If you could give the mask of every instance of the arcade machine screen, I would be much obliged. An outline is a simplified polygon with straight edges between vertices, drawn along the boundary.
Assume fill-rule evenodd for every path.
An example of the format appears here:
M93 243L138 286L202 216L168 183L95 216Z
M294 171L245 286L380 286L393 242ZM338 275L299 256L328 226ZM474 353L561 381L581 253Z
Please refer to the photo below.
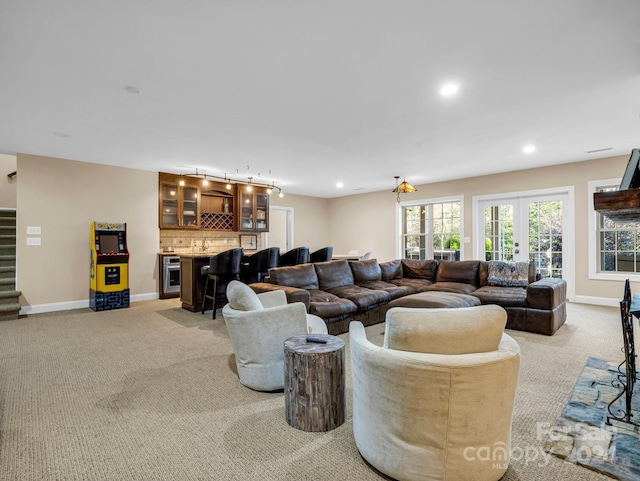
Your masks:
M119 243L119 238L118 233L106 233L102 232L99 237L100 247L100 254L116 253L120 252Z

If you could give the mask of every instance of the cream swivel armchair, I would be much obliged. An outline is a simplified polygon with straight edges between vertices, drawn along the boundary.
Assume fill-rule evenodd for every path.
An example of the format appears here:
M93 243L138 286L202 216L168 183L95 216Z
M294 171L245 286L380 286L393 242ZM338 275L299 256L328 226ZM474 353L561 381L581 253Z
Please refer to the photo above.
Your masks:
M398 480L407 481L427 480L496 481L504 475L510 459L512 414L519 371L520 349L515 340L503 333L506 322L506 312L499 306L487 305L467 308L449 309L427 309L391 308L387 314L383 347L376 346L367 340L363 325L358 321L351 322L349 332L353 395L353 428L356 445L364 459L381 472Z
M327 327L323 319L314 315L307 314L305 305L300 302L288 304L284 291L278 290L257 294L248 286L238 281L230 281L227 287L228 304L223 307L222 311L233 347L239 379L242 384L252 389L260 391L272 391L284 388L284 341L290 337L302 334L313 333L327 334Z

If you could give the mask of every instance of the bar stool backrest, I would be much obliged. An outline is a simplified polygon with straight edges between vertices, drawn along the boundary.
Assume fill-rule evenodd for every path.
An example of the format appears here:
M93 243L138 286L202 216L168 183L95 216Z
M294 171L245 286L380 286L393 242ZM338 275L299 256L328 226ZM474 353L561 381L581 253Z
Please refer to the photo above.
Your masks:
M292 249L280 255L279 262L278 266L292 266L294 265L308 263L310 258L309 248L307 246L303 246Z

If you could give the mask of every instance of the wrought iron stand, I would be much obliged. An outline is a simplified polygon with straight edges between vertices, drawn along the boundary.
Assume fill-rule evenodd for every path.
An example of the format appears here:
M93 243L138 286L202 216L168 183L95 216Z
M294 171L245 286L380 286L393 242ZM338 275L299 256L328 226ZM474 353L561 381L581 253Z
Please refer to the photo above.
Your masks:
M633 415L631 411L632 398L634 390L635 382L637 378L633 320L633 315L631 311L631 305L632 301L629 280L627 279L625 283L623 298L620 303L625 359L618 367L618 373L612 381L612 386L622 391L609 403L608 410L609 414L606 423L610 425L612 420L615 420L638 426L640 425L632 421ZM625 404L624 408L613 405L625 394ZM624 372L622 367L624 364Z

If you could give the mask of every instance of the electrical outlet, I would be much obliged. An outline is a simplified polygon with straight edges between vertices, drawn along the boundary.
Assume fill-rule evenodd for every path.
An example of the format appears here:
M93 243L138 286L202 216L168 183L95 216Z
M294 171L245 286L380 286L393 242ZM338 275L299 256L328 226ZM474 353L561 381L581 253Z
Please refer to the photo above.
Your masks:
M37 246L41 245L41 238L39 237L27 237L27 245L30 246Z
M29 235L40 235L41 233L41 227L39 226L27 226L26 230L26 234Z

